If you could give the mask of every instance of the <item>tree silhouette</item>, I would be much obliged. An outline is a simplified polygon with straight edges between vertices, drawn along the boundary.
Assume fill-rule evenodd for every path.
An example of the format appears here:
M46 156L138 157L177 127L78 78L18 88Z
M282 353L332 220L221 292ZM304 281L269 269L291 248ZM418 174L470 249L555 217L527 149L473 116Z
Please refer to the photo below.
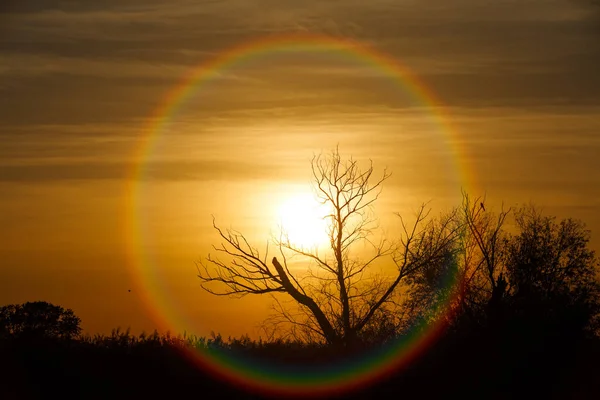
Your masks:
M593 324L600 311L600 286L598 275L600 265L593 251L588 248L590 233L582 222L568 218L558 221L555 217L545 216L532 204L518 210L515 214L515 220L519 233L507 239L505 255L506 268L512 289L511 308L525 318L541 318L574 332L597 329Z
M484 313L488 315L494 315L499 312L500 304L508 289L505 273L505 266L502 258L506 235L503 229L506 219L512 210L502 208L497 214L483 206L486 196L473 199L464 190L461 211L461 223L464 229L461 244L462 248L461 283L462 287L459 306L462 311L469 311L470 315Z
M437 263L431 263L413 274L408 280L408 299L406 304L411 313L410 320L421 319L435 320L443 317L449 325L456 325L467 319L477 322L491 310L496 308L497 299L502 299L506 290L506 281L503 274L502 253L504 233L502 229L506 218L510 211L501 210L497 215L483 206L485 197L472 198L463 190L462 206L452 213L451 228L459 233L451 245L446 250L445 258L439 258ZM452 312L432 312L439 309L439 304L449 304ZM452 276L458 287L449 286L447 282Z
M532 204L515 210L502 208L496 214L491 207L481 207L485 202L485 197L472 198L464 191L462 206L454 224L460 231L460 239L455 242L455 250L444 263L430 265L418 271L408 280L410 307L416 315L422 315L424 311L434 309L433 304L447 298L446 287L438 283L448 274L451 267L456 272L460 288L451 305L455 312L443 315L449 323L458 327L464 324L486 326L497 329L509 322L522 326L526 322L532 326L546 326L550 324L554 330L560 329L575 332L597 332L600 320L600 302L599 263L593 251L589 249L590 233L582 222L571 219L558 220L551 216L545 216ZM511 235L505 227L507 219L511 214L514 220Z
M20 304L13 304L0 307L0 337L5 338L15 337L26 338L73 338L79 335L81 331L80 325L81 321L74 313L71 309L67 309L44 301L37 301Z
M456 224L461 231L460 240L456 242L457 248L453 261L461 286L452 306L459 317L447 322L457 325L464 323L489 326L496 330L510 321L522 327L524 323L539 327L551 325L553 330L561 329L573 332L597 331L600 312L600 285L598 277L600 266L594 252L588 248L590 233L582 222L571 219L558 220L551 216L545 216L532 204L515 210L502 208L497 214L490 208L480 207L485 199L471 197L463 191L463 203ZM447 271L449 263L437 267L433 265L414 275L409 293L413 302L423 309L442 295L442 287L436 284ZM514 231L511 235L505 228L507 217L512 214L514 221Z
M273 257L268 264L268 247L263 255L247 241L243 234L230 230L223 231L212 221L223 242L215 250L229 259L225 261L210 255L198 263L199 276L206 291L218 295L243 296L249 294L273 294L275 315L269 322L275 327L283 327L287 333L306 340L320 339L330 343L353 343L368 333L393 330L402 316L401 289L407 279L432 264L443 262L453 249L460 229L454 224L455 212L429 219L429 211L424 203L418 210L414 222L410 225L399 215L402 227L402 236L395 244L385 239L375 240L378 220L373 216L372 205L378 199L383 183L390 175L385 169L381 176L375 177L372 161L364 170L355 159L343 160L336 148L331 154L314 156L311 163L315 193L317 197L331 212L327 215L329 247L324 254L292 244L284 231L273 241L281 258ZM305 275L290 271L288 263L291 257L301 258L306 266ZM353 250L363 244L372 252L364 258L356 257ZM387 261L388 268L394 273L386 275L375 267L377 261ZM285 293L289 301L274 295Z

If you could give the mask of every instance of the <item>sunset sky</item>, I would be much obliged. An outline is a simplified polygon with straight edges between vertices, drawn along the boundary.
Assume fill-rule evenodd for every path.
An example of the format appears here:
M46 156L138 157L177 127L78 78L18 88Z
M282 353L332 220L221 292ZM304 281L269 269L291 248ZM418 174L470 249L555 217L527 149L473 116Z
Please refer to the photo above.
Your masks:
M600 251L600 2L592 0L302 0L94 0L2 0L0 7L0 305L41 299L73 309L82 319L86 333L107 332L119 326L137 333L157 328L186 329L206 336L212 330L228 335L258 332L256 326L268 312L268 302L257 297L238 300L214 297L202 291L194 263L220 241L212 229L212 214L220 225L245 232L261 250L280 217L288 215L310 191L310 160L313 154L339 147L342 155L373 161L377 172L386 167L394 174L386 183L377 211L390 238L396 237L394 212L408 213L428 199L436 212L459 203L461 186L474 195L486 194L491 208L535 201L549 214L582 219L592 231L592 247ZM188 90L188 96L174 107L175 95L190 76L207 71L229 55L231 61ZM363 52L335 49L333 43L358 44ZM245 57L235 57L235 49L245 48ZM421 94L434 94L437 105ZM418 78L418 92L408 74ZM302 51L293 46L311 41ZM375 60L389 60L388 69Z

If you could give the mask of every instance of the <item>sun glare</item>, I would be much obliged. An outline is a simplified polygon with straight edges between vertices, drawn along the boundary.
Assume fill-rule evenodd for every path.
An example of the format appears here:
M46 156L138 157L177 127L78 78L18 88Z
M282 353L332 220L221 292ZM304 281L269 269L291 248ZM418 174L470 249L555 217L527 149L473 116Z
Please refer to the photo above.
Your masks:
M316 200L312 194L307 193L305 194L298 194L288 198L279 206L277 214L279 224L293 245L306 248L322 247L329 244L328 233L327 208Z

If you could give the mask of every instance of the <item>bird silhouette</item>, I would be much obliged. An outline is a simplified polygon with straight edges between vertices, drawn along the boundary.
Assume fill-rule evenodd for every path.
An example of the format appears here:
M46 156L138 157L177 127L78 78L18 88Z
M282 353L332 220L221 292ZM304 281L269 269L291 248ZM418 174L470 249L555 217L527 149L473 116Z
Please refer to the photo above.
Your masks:
M482 210L485 211L485 208L483 202L481 202L480 205Z

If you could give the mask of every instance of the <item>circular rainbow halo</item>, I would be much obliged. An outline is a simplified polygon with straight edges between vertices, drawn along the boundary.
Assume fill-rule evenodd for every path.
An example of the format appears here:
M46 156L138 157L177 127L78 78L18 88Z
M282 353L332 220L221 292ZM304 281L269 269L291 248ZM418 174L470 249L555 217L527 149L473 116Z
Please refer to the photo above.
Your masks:
M157 296L160 286L160 277L148 256L144 253L142 219L139 214L139 205L142 195L140 177L144 176L149 156L155 151L157 141L167 128L171 118L192 94L202 89L204 84L218 78L226 71L250 59L256 60L265 55L283 52L328 52L372 69L387 79L421 108L431 108L431 117L440 135L440 139L445 142L458 161L462 160L457 153L449 124L443 113L443 108L429 89L406 68L395 59L354 41L324 36L304 35L270 37L252 41L231 49L209 61L194 68L169 94L157 110L142 144L135 169L132 173L131 201L127 204L128 226L127 238L131 241L131 268L147 307L155 316L160 325L172 331L179 331L178 322L166 305L164 294ZM205 370L233 383L265 393L277 396L286 395L324 395L341 393L373 383L413 360L438 338L444 327L444 322L416 327L402 339L378 351L353 360L313 371L272 367L258 361L236 358L229 354L214 352L196 352L187 354ZM301 247L328 245L326 212L309 194L299 194L290 197L282 203L277 211L282 227L288 234L290 241ZM448 279L447 286L455 285L455 279Z

